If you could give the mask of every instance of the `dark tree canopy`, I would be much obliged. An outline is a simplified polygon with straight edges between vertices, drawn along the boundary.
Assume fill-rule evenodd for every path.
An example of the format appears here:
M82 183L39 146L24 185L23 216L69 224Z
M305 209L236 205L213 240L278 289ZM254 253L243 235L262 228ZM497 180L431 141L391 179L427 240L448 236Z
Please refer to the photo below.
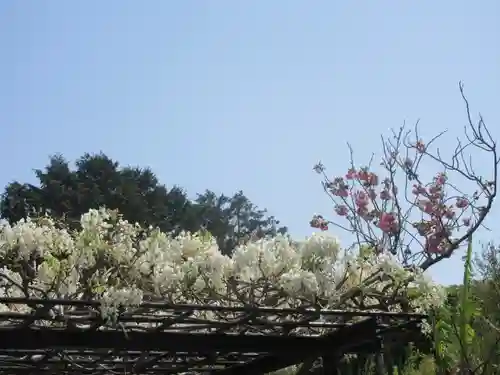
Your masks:
M286 233L287 227L276 227L280 222L272 216L267 216L267 211L260 209L251 202L241 191L230 197L223 195L218 196L213 192L207 190L204 194L199 194L196 203L202 210L201 216L205 220L204 225L206 229L216 237L220 249L225 253L230 253L233 248L240 243L246 241L252 236L262 237L267 236L272 236L278 233Z
M13 223L28 216L49 214L54 217L65 219L76 227L82 214L93 208L105 207L118 210L127 220L149 226L159 227L162 231L169 232L208 230L216 239L223 252L230 255L235 245L252 236L264 236L287 232L286 227L276 227L280 222L255 205L240 191L232 196L218 195L208 190L192 201L187 196L186 192L178 186L168 189L160 183L154 173L148 168L120 167L118 162L102 154L86 154L76 161L76 168L72 169L66 159L60 155L52 156L46 168L34 170L39 183L35 185L15 181L6 186L1 201L1 216Z

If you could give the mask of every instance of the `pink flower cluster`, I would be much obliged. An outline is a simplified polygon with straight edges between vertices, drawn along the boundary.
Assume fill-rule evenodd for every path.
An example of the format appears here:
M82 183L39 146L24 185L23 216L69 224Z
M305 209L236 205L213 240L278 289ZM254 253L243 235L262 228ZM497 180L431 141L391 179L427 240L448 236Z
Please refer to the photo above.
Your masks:
M347 217L351 212L369 222L374 222L385 233L392 235L396 234L400 229L396 214L392 212L385 212L377 208L374 203L378 198L383 202L387 202L393 199L393 194L397 194L397 190L390 180L386 178L380 185L378 175L364 168L358 170L351 168L344 177L337 177L327 184L327 188L331 194L342 199L344 204L335 205L335 211L337 215ZM350 195L353 199L354 207L350 207L347 199ZM313 227L322 229L321 228L318 220L312 222ZM358 182L361 188L355 189L351 186L353 182ZM380 186L379 193L376 189Z
M469 201L464 197L458 197L453 205L447 204L444 188L447 181L447 177L445 173L441 173L436 176L431 184L425 187L416 183L413 187L412 193L417 196L418 206L423 213L429 215L428 220L424 219L412 225L417 229L420 236L425 237L425 250L430 253L441 253L446 250L448 243L448 239L451 234L452 230L457 228L457 209L462 210L462 212L469 207ZM470 226L470 218L462 218L462 225L466 226Z
M352 224L354 219L362 219L369 224L375 225L384 233L390 236L394 236L400 232L401 226L397 213L391 210L395 205L395 196L397 192L397 188L390 179L386 179L379 183L379 176L365 168L357 170L351 167L344 177L338 177L326 183L326 187L333 196L339 197L342 202L334 207L336 214L347 218ZM453 205L446 204L450 199L446 199L444 190L447 180L446 174L440 172L429 185L423 186L419 184L414 185L412 192L416 197L417 207L429 217L413 224L419 235L425 238L425 250L429 253L440 253L447 249L450 233L458 227L457 219L470 204L466 197L458 197ZM321 216L315 216L311 222L311 226L323 230L328 230L328 222ZM462 225L470 226L470 219L466 218L462 220ZM424 152L425 148L423 143L417 145L419 152ZM406 168L411 168L410 162ZM457 210L462 210L459 216Z
M321 215L314 215L311 221L310 222L311 227L315 228L320 229L323 231L329 230L328 229L328 221L324 219Z

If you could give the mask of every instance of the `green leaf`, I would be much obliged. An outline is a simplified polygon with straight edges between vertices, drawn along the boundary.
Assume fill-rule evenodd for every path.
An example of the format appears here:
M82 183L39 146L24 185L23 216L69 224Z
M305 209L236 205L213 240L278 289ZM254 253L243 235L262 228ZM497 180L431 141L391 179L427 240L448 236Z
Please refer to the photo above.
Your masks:
M471 344L475 336L475 331L470 324L467 324L466 327L466 342L469 344Z
M97 294L101 294L105 292L106 288L107 287L100 285L98 285L92 288L93 293Z

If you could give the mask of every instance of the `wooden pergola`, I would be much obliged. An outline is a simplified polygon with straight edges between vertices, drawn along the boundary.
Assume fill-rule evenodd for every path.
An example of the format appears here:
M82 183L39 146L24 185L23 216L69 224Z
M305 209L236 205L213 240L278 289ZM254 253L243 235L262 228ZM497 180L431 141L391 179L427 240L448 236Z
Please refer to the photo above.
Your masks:
M99 311L99 301L38 300L15 298L0 298L0 304L29 306L31 313L0 312L0 374L19 375L40 375L65 374L69 375L120 374L186 374L249 375L264 374L296 364L319 361L322 374L336 374L345 354L359 354L376 353L395 345L419 340L423 315L381 312L325 311L248 307L220 307L209 305L171 305L163 303L144 303L132 312L120 313L113 325L106 324ZM210 311L216 319L202 319L197 312ZM57 306L65 306L65 313L54 313Z

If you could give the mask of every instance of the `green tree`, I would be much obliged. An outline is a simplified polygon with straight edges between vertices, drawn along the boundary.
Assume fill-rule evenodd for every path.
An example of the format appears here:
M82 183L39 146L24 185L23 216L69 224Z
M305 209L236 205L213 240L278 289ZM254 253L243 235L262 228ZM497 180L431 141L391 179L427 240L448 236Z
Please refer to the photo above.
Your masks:
M235 194L231 197L225 196L224 194L218 195L208 190L204 193L198 195L196 202L201 208L205 227L216 237L219 247L223 253L228 254L239 244L253 237L261 238L268 236L274 236L278 233L284 234L288 231L286 227L278 227L280 222L272 216L268 216L266 210L261 210L256 206L240 191Z
M223 252L229 255L236 245L252 234L259 236L273 235L279 232L285 233L287 228L277 228L278 221L256 206L240 191L231 197L207 191L201 195L194 201L190 200L184 190L176 186L168 189L160 183L154 173L148 168L124 167L104 154L86 154L77 160L74 170L62 155L52 156L45 168L34 170L39 183L36 185L15 181L6 186L0 204L0 215L12 223L28 216L35 216L47 214L59 218L63 218L74 227L78 226L81 215L93 208L105 207L118 210L129 221L157 227L166 232L188 231L192 233L205 228L215 237Z

